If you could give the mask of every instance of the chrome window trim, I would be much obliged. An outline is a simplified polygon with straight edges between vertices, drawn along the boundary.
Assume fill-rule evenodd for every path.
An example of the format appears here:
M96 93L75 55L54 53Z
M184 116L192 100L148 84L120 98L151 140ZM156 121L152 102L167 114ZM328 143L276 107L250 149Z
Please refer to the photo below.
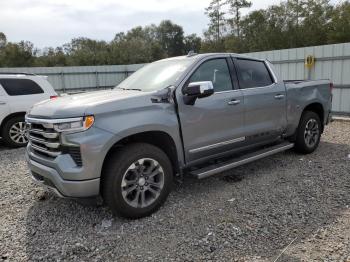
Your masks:
M264 62L268 69L268 70L272 76L275 84L276 84L278 83L278 79L276 75L274 70L272 70L271 65L272 65L271 62L270 62L267 60L264 61Z
M275 83L270 84L272 85L258 87L248 88L240 88L240 90L252 90L266 88L272 88L277 84Z
M189 150L190 153L196 153L207 150L231 144L245 141L246 139L246 137L240 137L238 138L222 142L217 143L210 145L205 146L198 148Z
M228 90L224 91L214 92L214 94L215 94L230 93L240 91L240 89L235 89L231 90Z

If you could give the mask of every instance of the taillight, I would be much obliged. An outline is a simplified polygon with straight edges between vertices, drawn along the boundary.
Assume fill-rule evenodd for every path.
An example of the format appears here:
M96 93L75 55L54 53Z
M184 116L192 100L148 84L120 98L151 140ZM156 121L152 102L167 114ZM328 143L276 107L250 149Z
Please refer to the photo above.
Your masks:
M332 81L329 86L330 88L331 94L334 87L334 85Z
M52 96L50 96L50 99L55 99L59 97L56 95Z

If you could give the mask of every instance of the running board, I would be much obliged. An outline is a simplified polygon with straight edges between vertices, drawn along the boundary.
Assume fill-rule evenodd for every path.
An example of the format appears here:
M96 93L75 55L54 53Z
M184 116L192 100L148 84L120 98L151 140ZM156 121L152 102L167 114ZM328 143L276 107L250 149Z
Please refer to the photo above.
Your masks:
M266 148L241 156L232 159L222 163L218 164L211 165L203 168L192 171L189 173L200 179L206 178L208 177L222 172L257 160L285 151L294 147L294 143L284 142L283 143Z

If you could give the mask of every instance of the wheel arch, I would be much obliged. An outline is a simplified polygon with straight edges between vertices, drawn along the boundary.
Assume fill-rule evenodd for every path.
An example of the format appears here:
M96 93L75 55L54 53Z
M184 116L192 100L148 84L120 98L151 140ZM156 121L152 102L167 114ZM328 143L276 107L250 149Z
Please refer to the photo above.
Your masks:
M0 126L0 134L2 134L4 125L11 119L15 117L22 116L24 117L26 113L27 112L14 112L16 113L12 113L5 117L1 123Z
M113 144L107 152L103 162L102 167L101 178L103 175L104 171L107 161L112 153L121 148L128 145L128 144L141 142L150 144L155 146L161 149L168 157L171 162L173 168L174 174L180 173L180 162L177 149L176 144L174 140L171 135L164 131L144 131L146 132L141 132L129 135L119 140Z
M321 130L323 133L324 127L325 111L322 104L318 102L314 102L310 104L304 107L304 108L301 115L302 116L303 113L307 111L310 111L315 113L319 116L321 123L322 126L321 127L322 129ZM301 121L301 116L300 118L299 122Z

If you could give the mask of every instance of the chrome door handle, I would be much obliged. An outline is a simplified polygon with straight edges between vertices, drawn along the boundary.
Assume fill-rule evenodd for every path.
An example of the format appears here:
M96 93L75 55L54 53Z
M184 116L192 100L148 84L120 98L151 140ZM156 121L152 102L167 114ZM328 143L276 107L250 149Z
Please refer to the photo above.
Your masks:
M281 94L277 94L279 95L275 95L275 99L283 99L285 96Z
M229 101L228 104L229 105L236 105L240 104L241 101L239 100L234 99L234 100Z
M7 102L0 101L0 105L5 105L6 103Z

